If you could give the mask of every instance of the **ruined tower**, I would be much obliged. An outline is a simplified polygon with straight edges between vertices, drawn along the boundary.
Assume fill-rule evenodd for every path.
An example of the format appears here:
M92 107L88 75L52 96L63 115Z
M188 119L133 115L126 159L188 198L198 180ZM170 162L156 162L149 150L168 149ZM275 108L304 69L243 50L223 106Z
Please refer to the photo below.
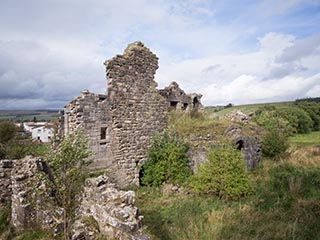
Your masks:
M138 166L144 162L146 158L146 153L149 147L152 136L157 133L162 131L167 125L167 117L169 110L167 102L165 98L161 96L156 88L157 84L153 78L158 67L158 57L153 53L140 42L134 42L127 47L123 55L118 55L111 59L105 62L108 85L105 95L91 93L88 91L82 91L80 96L77 97L65 106L64 112L63 129L64 135L77 130L81 130L89 136L89 147L93 153L93 163L90 167L94 169L105 169L112 178L122 186L135 184L139 184L139 173Z

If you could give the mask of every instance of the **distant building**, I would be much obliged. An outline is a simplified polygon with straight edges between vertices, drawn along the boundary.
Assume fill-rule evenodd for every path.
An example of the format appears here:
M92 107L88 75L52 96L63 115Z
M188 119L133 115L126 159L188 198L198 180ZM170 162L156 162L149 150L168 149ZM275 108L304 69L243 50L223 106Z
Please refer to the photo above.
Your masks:
M32 141L36 142L47 143L51 142L52 139L54 134L54 129L52 127L46 126L42 126L40 127L36 127L32 129Z
M42 122L24 122L23 125L24 131L31 133L32 139L32 141L36 142L47 143L51 142L52 139L54 134L54 130L53 125L52 123Z

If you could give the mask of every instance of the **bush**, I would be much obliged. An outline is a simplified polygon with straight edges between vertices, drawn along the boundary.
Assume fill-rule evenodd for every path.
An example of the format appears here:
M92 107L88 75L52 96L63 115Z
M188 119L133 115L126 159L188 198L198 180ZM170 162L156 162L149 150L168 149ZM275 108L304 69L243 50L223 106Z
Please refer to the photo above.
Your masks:
M312 130L313 122L311 118L307 112L300 108L287 106L285 107L277 108L273 106L266 106L261 108L256 111L254 117L253 115L253 120L259 125L267 130L271 130L275 128L280 129L286 133L286 134L291 135L295 133L306 133Z
M277 159L278 159L284 156L289 146L288 140L286 134L282 132L277 129L272 129L267 131L265 135L263 136L262 145L262 151L265 156L270 157Z
M241 152L230 146L213 149L208 153L208 162L205 163L199 166L196 173L193 177L191 181L191 185L195 192L201 194L212 194L230 199L237 199L249 193L251 188L250 185L248 174L247 175L245 164L242 158Z
M185 143L183 142L174 134L172 132L164 131L163 133L154 137L151 147L148 152L148 160L144 164L140 172L141 174L141 184L149 186L159 186L164 182L176 184L184 182L191 172L188 165L187 151L188 149Z
M305 133L309 132L312 128L313 124L312 120L307 112L300 108L294 107L286 107L278 110L281 117L287 120L288 121L290 126L294 129L294 133Z
M17 128L13 123L9 122L0 122L0 143L4 144L15 138L17 132Z
M290 133L294 131L290 125L289 121L282 117L277 109L273 106L265 106L260 108L255 112L255 113L252 118L252 120L256 122L258 125L267 130L271 130L276 128L281 130L289 134Z
M320 130L320 102L315 102L309 101L305 100L307 101L299 101L295 103L298 107L302 109L309 114L309 115L312 120L312 130L316 131Z

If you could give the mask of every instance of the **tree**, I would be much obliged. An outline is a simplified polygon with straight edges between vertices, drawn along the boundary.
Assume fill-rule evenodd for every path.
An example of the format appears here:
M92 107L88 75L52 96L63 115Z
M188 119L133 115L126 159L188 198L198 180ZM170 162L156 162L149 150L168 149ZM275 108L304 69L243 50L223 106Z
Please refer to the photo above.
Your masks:
M64 137L63 137L59 143L53 142L51 149L46 157L46 163L48 168L46 172L48 174L41 174L41 180L45 182L46 184L47 191L51 192L51 196L55 204L56 204L63 209L64 235L64 240L70 239L71 226L74 220L75 210L79 200L79 195L81 192L86 175L85 169L91 162L87 160L91 153L87 147L87 139L81 132L77 132Z
M15 138L17 132L17 128L13 123L9 122L0 122L0 144L4 144Z

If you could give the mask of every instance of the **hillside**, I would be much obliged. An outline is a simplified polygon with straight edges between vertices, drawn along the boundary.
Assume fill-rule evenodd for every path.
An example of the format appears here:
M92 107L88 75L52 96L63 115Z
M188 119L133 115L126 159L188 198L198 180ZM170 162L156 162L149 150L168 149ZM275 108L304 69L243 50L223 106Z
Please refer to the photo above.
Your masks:
M59 115L59 111L57 110L47 110L43 109L45 110L0 110L0 121L12 121L16 122L21 121L32 121L36 116L37 121L50 121L58 117Z
M243 112L244 113L249 115L257 110L262 107L267 106L271 106L282 107L290 105L293 105L294 102L293 101L291 101L286 102L281 102L265 103L251 104L237 105L230 107L225 108L225 107L218 106L214 106L206 107L206 111L210 116L214 118L216 117L218 118L226 115L232 111L235 110L239 110Z

